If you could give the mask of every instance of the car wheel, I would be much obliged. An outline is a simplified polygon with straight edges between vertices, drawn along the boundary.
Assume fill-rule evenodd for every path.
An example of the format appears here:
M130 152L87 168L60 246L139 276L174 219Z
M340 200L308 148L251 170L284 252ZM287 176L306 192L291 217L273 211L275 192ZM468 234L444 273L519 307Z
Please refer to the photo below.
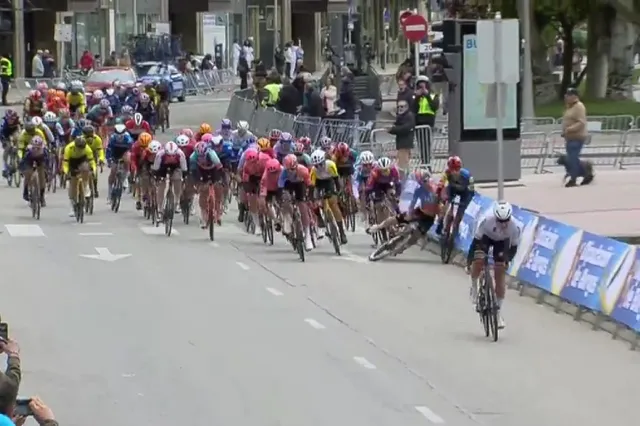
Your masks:
M184 96L180 96L177 98L179 102L184 102L186 101L186 97L183 95Z

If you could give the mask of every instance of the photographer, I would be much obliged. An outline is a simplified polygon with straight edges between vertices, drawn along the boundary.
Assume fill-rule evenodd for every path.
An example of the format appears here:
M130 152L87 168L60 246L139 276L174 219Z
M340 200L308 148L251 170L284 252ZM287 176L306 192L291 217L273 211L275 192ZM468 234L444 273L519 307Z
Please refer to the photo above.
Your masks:
M18 391L21 380L20 357L20 349L17 343L11 340L0 340L0 351L7 355L7 367L5 372L0 374L0 426L22 426L26 420L27 416L32 415L41 426L59 426L50 408L45 405L40 398L36 397L29 400L25 400L17 401ZM20 406L20 410L16 410L16 406Z

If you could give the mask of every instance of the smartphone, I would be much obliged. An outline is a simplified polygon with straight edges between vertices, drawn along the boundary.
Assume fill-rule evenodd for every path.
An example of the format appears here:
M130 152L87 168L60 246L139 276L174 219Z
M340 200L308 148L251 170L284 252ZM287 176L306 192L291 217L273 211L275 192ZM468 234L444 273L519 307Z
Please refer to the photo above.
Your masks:
M8 324L4 322L0 322L0 340L8 341L9 337Z
M18 397L16 400L16 404L14 410L14 415L19 416L23 416L25 417L34 415L29 405L31 401L31 398L24 398Z

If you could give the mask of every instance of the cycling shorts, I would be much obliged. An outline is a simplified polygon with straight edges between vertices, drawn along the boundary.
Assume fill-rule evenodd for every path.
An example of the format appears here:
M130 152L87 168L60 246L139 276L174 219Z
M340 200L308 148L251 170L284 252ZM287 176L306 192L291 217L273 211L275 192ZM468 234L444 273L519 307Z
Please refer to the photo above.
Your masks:
M293 200L297 202L301 202L305 201L305 186L304 182L295 182L287 181L284 186L284 189L289 192L293 196Z
M258 194L260 188L261 176L256 176L250 175L249 174L247 182L243 182L243 188L246 194Z
M396 219L399 224L408 224L413 222L417 222L419 230L422 234L426 234L431 228L434 224L435 220L435 216L426 215L421 209L417 208L409 213L401 213L396 215Z

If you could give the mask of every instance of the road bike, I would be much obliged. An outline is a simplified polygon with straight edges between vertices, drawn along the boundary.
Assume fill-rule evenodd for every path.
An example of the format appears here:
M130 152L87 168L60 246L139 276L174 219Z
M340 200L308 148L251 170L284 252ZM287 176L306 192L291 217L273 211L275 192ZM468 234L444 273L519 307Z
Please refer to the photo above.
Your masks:
M29 200L33 218L40 220L41 209L42 205L41 192L40 193L41 184L39 176L38 167L37 163L34 162L32 166L32 173L29 182Z
M358 210L358 206L352 191L351 179L347 178L341 179L342 183L342 189L338 196L338 203L344 219L345 229L355 232L356 222L356 218Z
M163 219L165 227L165 233L169 238L172 232L172 228L175 211L175 198L173 190L173 185L170 178L169 180L167 192L164 205L163 212Z
M492 277L490 272L489 257L483 251L476 251L475 256L483 256L483 269L478 281L478 285L476 311L478 312L485 332L485 338L491 335L494 342L497 342L499 335L498 321L499 317L499 309Z
M111 204L111 208L114 213L118 213L120 206L121 200L123 193L125 174L126 176L124 160L120 159L117 164L116 168L115 181L111 190L110 198Z
M207 221L206 225L208 230L210 241L214 241L215 235L215 225L217 213L216 208L216 204L215 183L210 179L208 184L207 201Z
M383 259L389 256L396 256L417 243L420 239L425 237L428 230L420 221L413 221L402 228L397 235L391 238L378 247L374 252L369 255L369 260L373 262Z
M47 184L47 191L50 192L56 193L57 189L57 178L59 163L59 157L57 153L57 149L54 149L50 156L48 166L47 177L48 175Z
M321 214L323 218L326 228L327 232L326 234L332 243L336 255L341 256L341 250L340 246L341 244L339 231L329 201L332 195L323 194L322 199L323 199L322 204Z
M74 210L76 221L79 223L84 223L85 206L84 185L83 178L78 170L78 175L76 181L76 198L74 204Z
M11 186L15 183L15 187L20 188L21 184L21 180L22 176L18 169L19 164L18 151L17 147L13 144L13 140L7 148L9 152L7 156L7 167L8 171L7 178L8 185Z
M447 211L445 215L444 224L441 236L440 237L440 254L442 263L447 265L450 261L455 247L455 239L458 233L459 226L461 219L461 214L462 212L459 208L459 197L455 197L449 204Z
M305 244L304 231L302 223L302 216L297 203L293 203L292 208L292 224L293 232L290 237L290 241L294 249L298 254L301 261L305 263Z
M158 112L158 119L162 134L165 133L165 130L170 128L169 119L169 105L168 101L161 101L159 105Z

